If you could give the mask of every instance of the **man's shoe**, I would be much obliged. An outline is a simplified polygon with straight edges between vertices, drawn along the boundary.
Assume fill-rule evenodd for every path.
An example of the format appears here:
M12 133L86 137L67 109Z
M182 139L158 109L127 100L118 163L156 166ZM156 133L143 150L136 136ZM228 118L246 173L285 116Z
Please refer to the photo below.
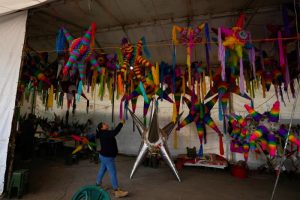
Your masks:
M120 189L119 189L115 190L114 194L115 192L115 197L119 198L124 197L128 195L128 191L124 191Z

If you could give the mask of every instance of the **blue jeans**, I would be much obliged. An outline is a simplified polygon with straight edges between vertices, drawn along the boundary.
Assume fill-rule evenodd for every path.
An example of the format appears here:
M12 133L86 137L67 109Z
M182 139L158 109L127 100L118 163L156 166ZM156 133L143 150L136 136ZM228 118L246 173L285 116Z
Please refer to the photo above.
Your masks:
M101 163L97 177L96 183L100 185L102 184L102 180L104 176L106 171L108 170L109 174L113 189L117 189L118 187L117 172L116 174L115 158L113 157L106 157L99 154L99 158L101 162Z

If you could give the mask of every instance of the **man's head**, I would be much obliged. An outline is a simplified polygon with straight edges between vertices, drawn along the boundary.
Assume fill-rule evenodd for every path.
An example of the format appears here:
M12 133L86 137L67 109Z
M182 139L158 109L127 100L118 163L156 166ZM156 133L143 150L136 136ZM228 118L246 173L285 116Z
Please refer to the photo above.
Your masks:
M104 122L100 122L98 125L98 130L108 130L109 129L109 125L108 124Z

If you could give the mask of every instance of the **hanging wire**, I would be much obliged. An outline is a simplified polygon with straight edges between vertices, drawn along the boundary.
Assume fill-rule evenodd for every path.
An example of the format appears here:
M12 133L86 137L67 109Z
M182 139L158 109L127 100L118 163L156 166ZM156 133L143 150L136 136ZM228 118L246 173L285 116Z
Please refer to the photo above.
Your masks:
M298 87L295 102L294 100L293 108L290 119L289 127L283 151L283 155L280 161L279 169L274 186L272 193L271 200L273 200L278 184L278 183L280 176L284 160L285 160L285 154L288 142L288 140L290 133L293 121L296 108L298 98L300 89L300 85L298 83ZM298 18L296 6L296 0L294 0L294 9L296 20L296 25L297 37L299 36L298 25ZM300 56L299 51L300 50L299 39L297 42L298 52L298 56Z
M297 40L298 42L298 48L300 48L300 46L299 42L300 38L299 34L296 36L292 37L270 38L266 38L252 39L252 43L271 42L278 41L280 38L282 41ZM148 42L147 46L150 47L164 47L173 46L173 43L171 42L156 42L150 43ZM93 50L104 50L115 49L119 49L122 47L117 45L116 45L112 45L110 46L98 48L93 48ZM192 42L188 44L194 45L217 44L219 42L215 41L217 42L213 41L207 42L208 41L204 41L200 42ZM39 50L35 51L38 53L42 53L46 52L50 53L53 52L57 52L56 50L52 49L50 50ZM179 46L183 46L188 45L185 43L180 43L176 45ZM135 45L137 44L133 44L131 45ZM248 42L250 42L249 39ZM63 50L62 52L64 52Z

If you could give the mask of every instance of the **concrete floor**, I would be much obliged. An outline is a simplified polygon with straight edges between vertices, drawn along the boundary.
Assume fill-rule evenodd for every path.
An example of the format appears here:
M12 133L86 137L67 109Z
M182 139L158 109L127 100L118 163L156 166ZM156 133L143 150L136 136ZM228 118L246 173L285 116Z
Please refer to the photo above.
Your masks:
M210 200L215 200L219 199L226 200L233 200L237 199L250 200L259 200L270 199L275 179L274 176L266 174L258 174L252 173L248 179L239 179L231 176L229 171L190 167L183 168L180 173L183 182L179 183L168 167L162 163L160 167L156 169L151 168L141 165L132 180L129 179L129 174L133 165L135 158L119 155L116 161L120 186L131 193L124 199L141 200L166 200L170 199L179 200L193 199ZM78 164L74 164L70 166L64 164L64 160L59 158L54 161L39 158L33 161L31 167L29 191L22 199L27 200L70 200L73 194L81 187L87 185L94 184L98 168L97 164L89 162L89 160L80 160ZM279 182L279 186L274 199L278 199L293 200L300 199L300 181L299 177L291 179L283 175ZM104 181L104 186L111 188L108 175L106 175ZM110 199L116 199L112 194Z

